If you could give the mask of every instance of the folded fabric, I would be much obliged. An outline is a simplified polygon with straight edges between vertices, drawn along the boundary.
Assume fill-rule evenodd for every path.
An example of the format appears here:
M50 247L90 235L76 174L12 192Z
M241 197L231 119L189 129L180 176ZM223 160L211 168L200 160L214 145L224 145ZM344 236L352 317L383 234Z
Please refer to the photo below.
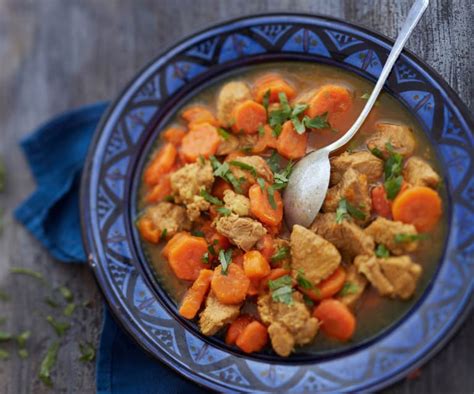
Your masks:
M66 113L46 123L22 141L21 145L37 184L37 190L15 210L15 216L49 251L58 260L65 262L85 262L86 258L82 243L79 222L79 189L80 177L88 147L96 127L108 103L98 103ZM197 393L206 391L178 375L167 367L147 356L117 325L105 307L104 320L97 362L97 391L101 393Z

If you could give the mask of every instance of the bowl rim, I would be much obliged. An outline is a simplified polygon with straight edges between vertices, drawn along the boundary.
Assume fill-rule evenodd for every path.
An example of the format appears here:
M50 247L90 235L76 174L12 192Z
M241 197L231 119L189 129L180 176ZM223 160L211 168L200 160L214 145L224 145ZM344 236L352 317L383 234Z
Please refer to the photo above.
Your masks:
M89 148L81 180L81 202L80 206L81 216L81 230L85 248L88 253L89 265L94 272L94 277L107 303L113 312L114 319L140 347L156 359L156 355L143 341L143 337L118 317L122 313L121 308L110 297L106 296L107 292L96 273L96 267L89 237L88 223L85 219L88 208L87 203L87 197L88 193L87 186L90 180L90 171L94 163L93 156L100 134L98 130L102 130L109 119L110 114L115 110L116 106L139 78L154 64L168 54L182 45L188 43L194 38L203 39L202 35L223 27L240 22L260 18L279 17L319 19L331 23L337 23L363 33L389 46L393 46L394 40L369 28L338 18L318 14L283 12L275 12L267 13L260 13L243 15L235 18L226 19L216 24L211 24L197 31L190 33L180 40L169 46L151 59L145 66L141 68L115 97L101 118ZM406 56L429 74L435 82L441 86L453 104L451 109L460 113L471 131L473 127L473 122L467 107L439 73L407 48L401 54ZM461 318L450 327L449 333L434 347L429 350L424 354L419 354L417 359L413 365L417 366L427 361L427 357L431 357L442 348L457 330L474 305L473 299L466 301ZM185 377L194 382L217 390L223 388L195 374L189 374L176 366L166 358L158 359L163 362ZM392 378L371 386L371 388L383 387L399 379L407 371L402 371L397 374L393 374ZM430 290L431 281L427 286L425 293ZM401 319L406 319L405 314Z

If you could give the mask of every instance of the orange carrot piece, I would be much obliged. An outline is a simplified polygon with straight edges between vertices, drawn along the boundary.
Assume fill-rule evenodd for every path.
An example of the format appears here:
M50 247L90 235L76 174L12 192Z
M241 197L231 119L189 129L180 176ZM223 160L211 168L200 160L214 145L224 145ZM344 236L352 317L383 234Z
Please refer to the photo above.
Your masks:
M190 131L183 137L181 148L181 152L183 157L186 162L194 162L198 160L198 158L202 156L208 158L216 153L218 147L221 140L216 128L212 125L208 123L202 123L190 129Z
M309 134L306 132L301 135L297 133L291 121L288 121L283 124L282 130L277 140L277 150L279 154L288 159L298 159L302 158L305 154L308 141Z
M222 267L220 264L216 269L211 283L211 287L218 300L224 304L238 304L244 301L246 297L250 283L250 281L247 277L242 269L236 263L232 263L228 266L226 274L222 274Z
M224 192L227 190L232 190L232 186L227 182L220 178L217 178L214 183L212 189L211 194L216 197L222 200L224 196Z
M313 313L314 317L321 321L321 330L327 335L342 341L346 341L352 337L356 328L356 319L346 305L339 301L334 299L325 299L316 307Z
M157 228L151 219L147 217L142 217L138 220L137 225L138 229L142 238L149 242L154 243L159 243L161 235L161 231Z
M235 344L236 341L246 326L251 323L255 319L251 316L246 314L242 314L237 317L228 327L225 340L226 344L231 345Z
M246 353L258 352L263 349L266 345L268 341L268 335L267 328L261 323L257 321L253 321L246 326L243 330L241 334L237 337L236 344L240 349Z
M144 182L149 186L153 186L158 183L159 180L162 175L170 171L175 163L177 155L177 151L175 146L170 143L166 143L155 155L151 162L147 167L144 172Z
M371 190L372 205L372 211L379 216L384 217L391 220L392 214L391 216L392 203L387 197L385 189L383 185L378 185Z
M203 261L203 256L208 250L208 245L205 239L186 234L174 241L167 251L168 259L168 263L177 277L184 280L195 280L198 276L201 269L205 269L207 266Z
M271 226L276 226L281 223L283 216L283 204L280 193L278 191L274 191L274 198L276 205L276 209L274 209L270 203L267 188L263 191L259 184L254 184L249 188L250 210L253 215L262 222Z
M218 126L218 121L209 109L203 106L197 105L186 108L182 113L182 118L188 123L188 127L191 128L194 126L204 123L208 123L214 126Z
M274 240L272 236L269 234L265 234L257 243L257 248L266 260L269 261L274 254L275 252Z
M255 279L251 279L250 282L249 288L247 292L247 295L250 296L255 296L259 294L260 293L261 285L260 280Z
M186 133L185 129L174 127L169 127L169 128L163 131L162 133L163 139L169 143L173 144L174 146L179 147Z
M182 231L184 232L179 232L174 235L166 244L163 249L162 252L163 257L168 258L169 251L172 246L182 237L188 235L190 233Z
M251 100L247 100L238 104L234 107L233 114L235 121L232 127L233 131L238 133L242 132L246 134L254 134L258 132L259 126L263 126L266 122L267 118L266 110L262 105L255 102Z
M253 147L252 150L253 153L261 153L265 151L266 149L271 148L276 149L277 147L277 139L273 134L273 132L269 125L265 125L263 128L263 135L259 135L257 142Z
M270 265L263 255L257 250L253 250L245 253L244 256L243 266L245 274L249 279L254 280L258 280L263 278L270 274L271 269Z
M300 287L299 288L300 291L305 294L314 301L320 301L320 300L332 297L340 291L344 285L346 277L346 272L342 267L338 267L333 274L321 282L313 289L307 289Z
M348 89L342 86L334 85L325 85L319 89L309 102L309 107L306 114L312 118L316 116L321 115L327 112L328 114L343 112L347 111L352 106L352 99L351 94Z
M392 213L394 220L414 225L418 231L425 232L433 230L439 221L442 214L442 201L438 193L434 190L428 187L420 186L409 188L399 194L393 202L392 209Z
M169 174L165 174L159 179L157 184L146 194L145 199L147 203L156 203L162 201L165 197L170 195L172 190L171 187L170 177Z
M185 294L179 309L179 314L187 319L193 319L196 315L200 308L210 287L211 280L213 275L213 271L208 269L202 269L191 287L187 291Z
M296 90L286 81L278 74L268 74L258 79L255 83L254 93L255 101L262 103L265 95L268 90L270 92L269 97L269 103L279 102L279 93L284 93L290 101L296 94Z

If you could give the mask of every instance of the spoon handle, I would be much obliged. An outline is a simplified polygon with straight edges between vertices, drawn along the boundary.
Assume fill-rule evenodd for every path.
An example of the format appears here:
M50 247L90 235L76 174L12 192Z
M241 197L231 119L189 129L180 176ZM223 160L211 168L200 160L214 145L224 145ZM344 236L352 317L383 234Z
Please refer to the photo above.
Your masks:
M392 69L406 42L429 4L429 0L416 0L411 8L404 24L389 55L376 84L367 102L359 116L350 129L338 140L324 148L328 153L340 148L348 142L358 130L366 119L374 105Z

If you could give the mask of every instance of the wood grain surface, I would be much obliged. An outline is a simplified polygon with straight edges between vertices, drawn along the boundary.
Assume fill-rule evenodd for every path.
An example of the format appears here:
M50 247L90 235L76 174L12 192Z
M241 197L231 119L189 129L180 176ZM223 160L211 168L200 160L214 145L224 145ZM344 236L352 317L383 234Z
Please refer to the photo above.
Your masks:
M97 344L101 323L101 299L91 274L85 266L58 263L25 230L10 217L13 209L34 190L35 186L25 161L18 147L18 140L51 116L80 105L113 98L120 90L148 61L177 40L207 26L233 17L271 11L288 11L327 14L369 27L394 38L409 8L411 1L393 0L256 0L252 1L224 0L0 0L0 154L6 162L8 177L6 193L0 195L0 207L6 211L6 225L0 240L0 288L12 296L9 302L0 302L0 316L7 318L0 330L17 331L28 329L33 333L27 345L29 356L26 360L19 359L12 344L5 346L13 352L9 360L0 361L0 393L40 393L51 392L37 378L39 364L55 333L44 319L46 315L59 313L42 302L49 289L32 278L9 274L9 266L26 266L41 272L55 285L67 284L73 291L77 300L94 300L90 308L79 308L73 317L73 327L63 339L57 366L53 374L54 392L90 393L95 391L95 364L78 362L78 341L91 341ZM471 42L474 35L472 0L432 0L430 6L407 46L441 74L473 112L473 54ZM435 357L423 367L419 377L400 382L384 391L392 393L472 393L474 389L474 319L472 314L454 339Z

